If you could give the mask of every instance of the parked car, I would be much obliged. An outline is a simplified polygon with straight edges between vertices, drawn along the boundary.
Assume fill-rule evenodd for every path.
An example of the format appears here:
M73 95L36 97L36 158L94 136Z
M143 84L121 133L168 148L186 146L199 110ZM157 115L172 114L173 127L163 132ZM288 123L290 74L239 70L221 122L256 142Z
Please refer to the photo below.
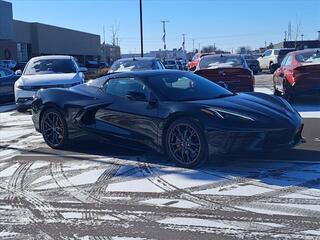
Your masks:
M84 74L82 73L87 70L84 68L79 68L75 61L73 57L67 56L51 55L53 56L44 56L32 58L27 64L19 80L15 82L15 101L18 111L24 111L28 109L31 105L31 103L36 92L41 89L52 88L68 88L80 84L84 83Z
M0 103L10 101L14 99L14 84L16 81L20 76L15 75L15 73L9 69L1 67L0 68Z
M179 60L177 61L178 69L181 70L188 70L187 67L187 63L183 60Z
M0 60L0 67L11 69L15 69L14 68L16 65L17 64L16 61L12 60Z
M100 62L99 67L102 68L108 68L109 66L109 64L105 62Z
M247 63L247 64L254 74L256 74L260 71L261 71L259 62L253 55L249 54L246 54L242 55L246 61Z
M14 68L11 70L15 71L20 70L22 73L24 69L27 63L28 62L18 62Z
M229 90L236 92L250 92L254 91L255 78L252 72L248 66L245 60L241 55L237 54L217 54L215 55L209 55L201 57L199 62L194 73L206 78L216 83L222 84L227 86Z
M98 62L93 60L89 60L87 61L86 62L85 67L87 68L91 68L98 69L100 66Z
M189 61L188 66L188 70L191 71L195 71L196 68L201 58L202 57L207 55L211 55L216 53L196 53L193 57L191 61Z
M247 93L235 94L204 78L189 72L168 70L144 71L117 73L110 75L105 79L93 80L89 83L73 87L69 89L49 89L37 92L32 107L32 119L36 130L42 133L44 139L51 148L62 148L81 135L86 136L93 134L109 140L113 144L141 148L145 146L157 151L167 153L171 160L184 167L193 167L203 162L212 154L220 154L256 151L268 151L280 148L290 148L300 143L302 139L301 134L303 126L303 120L288 102L279 97L260 93Z
M156 58L150 57L138 57L136 58L126 58L120 59L114 62L111 66L109 73L118 72L134 71L145 70L154 70L165 69L165 68L160 60Z
M179 66L177 61L175 60L165 60L164 59L163 64L165 68L166 69L170 69L179 70Z
M296 50L293 48L284 48L280 49L269 49L264 52L258 59L260 66L261 70L269 70L272 74L278 68L286 54Z
M277 69L273 76L274 94L279 95L283 95L286 99L291 100L295 97L299 95L310 94L317 93L319 96L320 90L320 49L307 49L305 50L296 51L288 53L282 62L280 68Z

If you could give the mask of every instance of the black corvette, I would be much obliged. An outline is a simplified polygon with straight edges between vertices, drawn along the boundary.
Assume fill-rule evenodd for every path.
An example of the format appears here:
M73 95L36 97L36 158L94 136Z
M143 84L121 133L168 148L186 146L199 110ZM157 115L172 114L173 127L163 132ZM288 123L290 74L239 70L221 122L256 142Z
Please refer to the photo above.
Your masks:
M53 148L62 148L71 140L92 134L110 140L114 143L127 144L136 147L146 146L154 150L165 153L180 166L193 167L204 161L213 154L239 153L245 151L267 151L275 149L293 147L302 141L301 133L303 126L303 122L299 114L284 100L279 97L258 93L245 93L235 94L206 79L192 73L172 70L162 70L160 71L148 71L117 73L108 75L104 78L66 89L50 89L37 91L32 107L33 114L32 118L36 129L41 132L47 144Z

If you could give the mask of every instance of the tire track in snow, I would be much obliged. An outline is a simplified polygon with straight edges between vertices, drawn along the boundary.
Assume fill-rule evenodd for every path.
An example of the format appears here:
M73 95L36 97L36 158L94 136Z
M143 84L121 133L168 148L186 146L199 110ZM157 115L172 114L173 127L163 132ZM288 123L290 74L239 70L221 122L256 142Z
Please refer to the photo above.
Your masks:
M44 200L39 197L35 194L24 189L24 180L33 162L27 162L21 164L16 170L11 177L9 181L8 189L9 193L9 201L12 202L16 200L20 203L14 206L23 211L26 207L32 214L27 214L30 221L36 224L44 222L52 219L57 222L65 221L64 217L58 212L54 210L52 206ZM57 225L48 224L45 228L39 227L43 224L39 224L38 230L44 233L53 239L64 239L59 236L55 234L61 231ZM72 237L69 239L77 239Z

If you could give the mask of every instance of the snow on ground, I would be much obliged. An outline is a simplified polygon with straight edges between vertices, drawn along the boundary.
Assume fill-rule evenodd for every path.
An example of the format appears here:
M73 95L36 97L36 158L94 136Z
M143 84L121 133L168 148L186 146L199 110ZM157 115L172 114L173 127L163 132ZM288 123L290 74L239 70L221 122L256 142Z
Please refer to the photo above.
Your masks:
M146 155L115 156L111 153L103 155L91 153L52 151L45 145L40 134L35 132L30 115L0 108L0 123L0 217L1 221L6 223L0 233L0 237L23 239L47 239L42 237L47 234L52 239L57 239L55 234L59 232L65 238L76 235L78 239L152 239L163 235L168 239L175 239L182 236L187 239L218 239L222 238L267 239L278 237L282 239L316 239L320 234L320 166L319 162L302 159L296 161L284 160L280 158L268 159L225 159L221 163L204 165L201 169L192 170L175 167L162 156ZM297 103L295 106L304 117L318 118L320 111L316 105ZM256 88L257 91L272 94L268 88ZM29 229L34 229L34 236L30 234Z

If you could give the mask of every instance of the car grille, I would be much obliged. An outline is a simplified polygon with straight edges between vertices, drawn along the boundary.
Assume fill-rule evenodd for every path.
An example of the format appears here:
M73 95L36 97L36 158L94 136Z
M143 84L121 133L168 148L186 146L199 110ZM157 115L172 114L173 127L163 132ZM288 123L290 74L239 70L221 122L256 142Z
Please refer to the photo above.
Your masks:
M268 132L265 137L264 144L267 145L275 145L286 144L290 143L293 139L296 133L295 130L278 130L276 131Z
M56 88L67 88L78 85L79 84L81 83L76 82L78 83L69 84L65 84L53 85L49 85L33 86L23 86L22 88L23 90L32 91L36 91L41 89Z

